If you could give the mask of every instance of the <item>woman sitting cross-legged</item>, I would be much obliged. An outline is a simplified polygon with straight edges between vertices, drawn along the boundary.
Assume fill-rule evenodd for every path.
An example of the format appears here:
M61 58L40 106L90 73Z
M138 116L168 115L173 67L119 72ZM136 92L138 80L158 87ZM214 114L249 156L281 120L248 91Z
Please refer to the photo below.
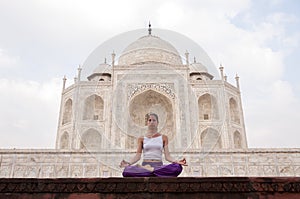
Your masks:
M182 169L182 165L187 166L185 158L181 160L174 160L171 156L168 147L168 137L157 132L158 121L158 117L155 113L151 113L147 115L147 122L148 130L147 134L143 137L138 138L138 144L136 153L134 157L128 162L124 160L120 162L120 167L125 167L123 173L122 173L124 177L177 177L181 173ZM172 163L167 165L163 165L162 160L162 151L164 151L165 159ZM141 159L142 151L143 153L143 160L142 165L132 165Z

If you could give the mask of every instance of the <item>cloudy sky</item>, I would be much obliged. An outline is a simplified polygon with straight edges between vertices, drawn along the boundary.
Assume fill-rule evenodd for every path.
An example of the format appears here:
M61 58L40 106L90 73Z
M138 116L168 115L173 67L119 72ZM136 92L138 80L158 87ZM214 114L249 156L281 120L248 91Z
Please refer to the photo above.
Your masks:
M146 28L150 19L153 28L167 29L181 33L198 43L208 54L216 66L223 65L229 82L233 84L236 73L240 76L240 83L241 87L248 145L252 148L257 147L299 147L300 133L298 125L300 121L300 49L300 1L296 0L164 0L130 0L126 1L110 0L103 1L99 0L0 0L0 6L0 148L54 148L57 126L63 75L67 76L70 85L73 81L78 65L82 65L91 52L103 42L120 33L137 29Z

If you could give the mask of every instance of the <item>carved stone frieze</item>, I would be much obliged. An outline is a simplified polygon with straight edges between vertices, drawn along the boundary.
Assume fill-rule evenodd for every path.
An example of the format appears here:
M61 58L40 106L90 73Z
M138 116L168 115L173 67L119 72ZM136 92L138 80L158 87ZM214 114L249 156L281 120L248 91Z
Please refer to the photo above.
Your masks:
M0 179L0 193L141 193L145 192L154 193L191 193L202 192L206 193L210 192L227 193L245 193L254 192L273 193L277 192L281 194L285 192L290 193L300 193L300 178L261 178L239 177L228 177L224 178L218 177L220 178L97 178L93 178L87 179L81 178L49 179Z
M138 94L150 89L163 93L168 96L172 99L175 99L175 95L174 91L173 84L163 83L138 83L134 84L129 84L127 87L127 91L128 99L130 99Z

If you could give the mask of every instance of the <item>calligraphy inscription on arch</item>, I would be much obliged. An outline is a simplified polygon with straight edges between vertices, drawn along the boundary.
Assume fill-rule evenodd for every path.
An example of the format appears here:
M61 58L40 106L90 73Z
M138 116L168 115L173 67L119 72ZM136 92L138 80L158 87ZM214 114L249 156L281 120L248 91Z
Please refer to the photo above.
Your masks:
M128 99L130 99L135 96L147 90L154 90L165 94L171 98L171 99L175 99L175 94L172 87L173 87L173 84L169 84L163 83L164 84L152 83L137 83L135 84L129 84L127 88L128 92L127 97L128 95Z

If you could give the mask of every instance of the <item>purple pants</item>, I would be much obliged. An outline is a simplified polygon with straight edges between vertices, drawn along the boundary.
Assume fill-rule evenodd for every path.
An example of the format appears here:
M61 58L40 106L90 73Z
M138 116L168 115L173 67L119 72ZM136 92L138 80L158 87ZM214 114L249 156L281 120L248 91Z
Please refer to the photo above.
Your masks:
M142 166L144 166L148 164L155 169L153 170L155 171L150 171L146 169L135 165L136 166L126 166L122 174L125 177L176 177L180 174L182 170L182 166L179 164L174 163L166 165L163 165L162 162L144 162L143 161Z

